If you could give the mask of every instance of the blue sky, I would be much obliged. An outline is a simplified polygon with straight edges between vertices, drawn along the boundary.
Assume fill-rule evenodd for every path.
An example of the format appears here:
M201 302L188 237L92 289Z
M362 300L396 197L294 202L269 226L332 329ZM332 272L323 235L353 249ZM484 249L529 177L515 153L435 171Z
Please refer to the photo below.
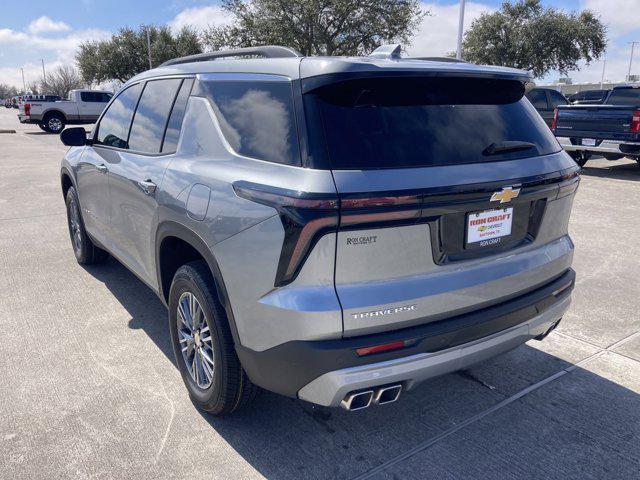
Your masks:
M101 0L30 1L27 9L24 2L6 0L0 20L0 83L9 83L18 86L22 83L20 69L24 68L28 83L41 74L41 58L48 68L67 63L72 63L75 49L82 40L105 38L122 26L137 26L141 24L168 24L176 28L187 24L199 29L211 23L222 23L227 20L217 6L217 2L193 0L172 0L168 1L134 0L128 2ZM545 5L568 10L587 8L594 10L608 26L610 43L607 54L606 79L622 80L626 74L629 59L630 47L627 42L640 39L640 0L542 0ZM409 49L411 54L442 55L454 50L457 27L458 0L432 0L424 2L424 8L431 11L432 15L424 20ZM466 27L482 13L500 7L500 0L467 0ZM603 63L599 61L570 74L574 81L599 81ZM634 73L640 73L640 45L636 49ZM544 81L555 80L559 75L553 71Z

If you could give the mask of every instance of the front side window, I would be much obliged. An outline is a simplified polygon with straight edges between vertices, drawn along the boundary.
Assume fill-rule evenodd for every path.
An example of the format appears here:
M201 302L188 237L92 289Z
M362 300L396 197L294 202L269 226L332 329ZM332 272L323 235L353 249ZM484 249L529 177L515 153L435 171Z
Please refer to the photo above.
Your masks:
M520 82L504 80L449 78L380 78L352 80L329 85L305 94L305 110L311 101L318 106L325 132L326 150L334 169L359 169L413 167L490 162L549 154L560 150L558 142L533 106L523 97L524 87ZM524 144L520 149L496 153L492 147L515 143ZM313 151L321 151L313 144Z
M133 121L129 138L129 149L146 153L159 153L161 148L162 140L169 116L177 91L183 79L171 79L148 81L141 96Z
M135 84L122 91L105 112L98 126L98 130L96 139L98 144L127 149L127 140L132 117L139 97L142 86L141 84Z
M300 165L300 158L293 104L291 83L287 81L203 81L198 94L208 98L215 112L226 140L235 151L241 155L267 161L292 165Z

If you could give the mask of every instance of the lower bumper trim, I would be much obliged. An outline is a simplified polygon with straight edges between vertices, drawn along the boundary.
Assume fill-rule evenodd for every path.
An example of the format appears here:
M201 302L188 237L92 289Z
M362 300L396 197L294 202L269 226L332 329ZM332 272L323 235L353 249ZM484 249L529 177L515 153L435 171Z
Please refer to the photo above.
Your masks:
M253 383L268 390L292 397L297 397L304 387L325 374L339 370L367 366L371 364L406 358L418 354L431 354L452 349L478 341L525 324L547 312L555 312L554 306L563 304L570 297L576 274L569 268L566 272L543 286L502 303L479 310L437 321L393 331L334 340L310 341L291 341L264 351L258 352L236 344L236 351L244 369ZM416 340L411 345L401 349L359 357L356 349L411 338ZM557 320L561 314L548 322ZM541 329L535 336L545 332Z

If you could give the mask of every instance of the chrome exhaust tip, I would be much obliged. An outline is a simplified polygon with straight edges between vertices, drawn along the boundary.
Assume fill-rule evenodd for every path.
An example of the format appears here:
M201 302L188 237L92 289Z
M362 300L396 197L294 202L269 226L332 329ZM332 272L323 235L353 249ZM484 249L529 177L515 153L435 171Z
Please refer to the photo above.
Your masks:
M401 393L402 389L402 384L392 385L380 388L374 393L373 403L377 405L381 405L391 403L397 401Z
M344 399L341 402L341 406L345 409L349 411L354 411L363 409L368 407L371 405L374 393L373 390L365 390L367 391L352 392L346 395Z

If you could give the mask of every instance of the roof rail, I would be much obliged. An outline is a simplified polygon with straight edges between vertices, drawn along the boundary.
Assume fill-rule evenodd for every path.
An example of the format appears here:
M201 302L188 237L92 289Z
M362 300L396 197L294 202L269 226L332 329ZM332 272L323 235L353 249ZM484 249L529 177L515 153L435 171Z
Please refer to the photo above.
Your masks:
M292 48L280 46L259 46L257 47L250 47L227 50L223 50L215 52L198 54L172 59L161 64L160 67L195 62L213 60L220 58L230 57L251 56L258 56L266 58L279 58L302 57L301 53Z
M421 60L436 61L454 63L470 63L464 60L451 57L412 57L407 59L416 60Z

